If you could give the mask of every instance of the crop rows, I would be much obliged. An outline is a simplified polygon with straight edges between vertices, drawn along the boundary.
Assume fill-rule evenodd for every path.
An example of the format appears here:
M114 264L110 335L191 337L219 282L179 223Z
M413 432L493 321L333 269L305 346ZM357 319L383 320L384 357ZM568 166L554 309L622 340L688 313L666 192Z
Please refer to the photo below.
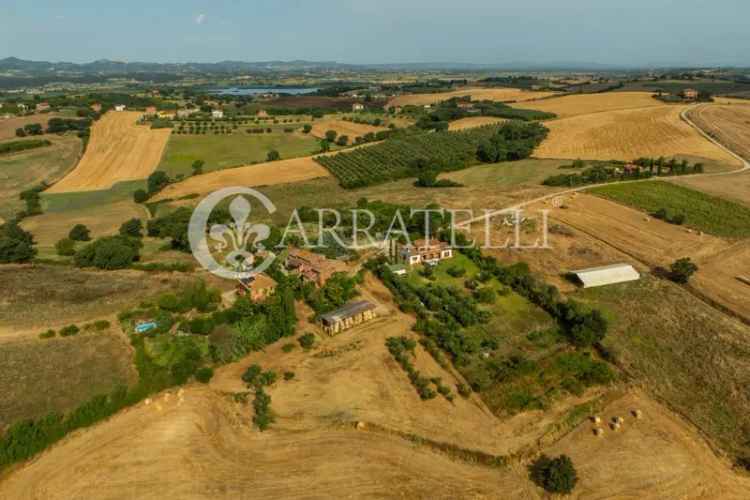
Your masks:
M476 153L479 143L491 137L499 128L496 124L464 131L428 133L409 136L404 138L387 140L379 144L331 156L317 156L316 161L331 171L345 188L354 188L377 184L414 175L413 166L417 160L425 160L429 163L438 163L452 169L462 168L477 163Z

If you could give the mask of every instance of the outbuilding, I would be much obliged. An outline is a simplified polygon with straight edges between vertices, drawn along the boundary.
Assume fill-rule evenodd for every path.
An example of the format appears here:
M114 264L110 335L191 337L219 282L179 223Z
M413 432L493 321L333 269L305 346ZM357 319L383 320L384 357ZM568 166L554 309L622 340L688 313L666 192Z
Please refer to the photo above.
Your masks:
M320 319L323 328L329 335L333 335L375 318L376 314L375 312L376 306L370 302L366 301L349 303L342 307L332 312L322 315Z
M609 265L579 270L571 273L582 284L583 288L588 288L640 280L640 274L632 265L623 263Z

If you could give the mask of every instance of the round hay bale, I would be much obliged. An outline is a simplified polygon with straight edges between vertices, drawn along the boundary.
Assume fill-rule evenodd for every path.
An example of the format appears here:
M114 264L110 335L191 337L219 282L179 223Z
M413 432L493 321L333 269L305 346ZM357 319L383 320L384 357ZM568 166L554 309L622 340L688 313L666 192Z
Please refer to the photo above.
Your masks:
M358 430L364 430L366 427L366 423L362 421L358 421L356 424L355 428Z
M601 428L597 428L599 427L595 428L594 427L593 432L594 436L598 437L602 437L604 434L604 430Z
M620 429L621 425L622 424L616 423L612 423L610 426L613 431L617 431Z
M641 419L643 415L642 411L639 409L637 409L632 411L633 416L637 419Z
M144 402L145 405L147 406L151 404L151 400L150 398L146 398Z
M600 424L601 422L601 417L596 415L591 417L591 421L596 424Z

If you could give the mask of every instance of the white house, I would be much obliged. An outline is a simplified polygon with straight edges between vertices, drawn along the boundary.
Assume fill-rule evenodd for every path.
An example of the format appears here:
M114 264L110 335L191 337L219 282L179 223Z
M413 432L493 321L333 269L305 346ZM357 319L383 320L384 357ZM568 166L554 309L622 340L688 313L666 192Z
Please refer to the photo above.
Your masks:
M120 112L124 111L126 109L126 105L121 104L119 105L115 105L114 109L116 110L114 111Z
M580 282L584 288L596 287L639 280L641 275L629 264L621 263L575 271L571 272Z
M352 106L352 110L355 112L360 112L365 110L365 108L364 104L360 103L354 103Z
M211 115L213 119L222 119L224 116L224 112L221 110L213 110L211 113Z

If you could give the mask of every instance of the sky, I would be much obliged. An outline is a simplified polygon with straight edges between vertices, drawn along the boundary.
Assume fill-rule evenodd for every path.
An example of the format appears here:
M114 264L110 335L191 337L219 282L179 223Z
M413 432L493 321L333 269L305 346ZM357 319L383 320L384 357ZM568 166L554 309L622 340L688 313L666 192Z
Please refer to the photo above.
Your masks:
M260 61L297 59L351 63L451 62L496 64L520 62L545 64L590 63L637 66L663 66L750 65L750 3L746 0L531 0L211 0L129 0L121 2L78 0L36 0L30 1L0 0L0 58L11 56L34 60L84 62L100 59L157 62L215 62L223 60Z

